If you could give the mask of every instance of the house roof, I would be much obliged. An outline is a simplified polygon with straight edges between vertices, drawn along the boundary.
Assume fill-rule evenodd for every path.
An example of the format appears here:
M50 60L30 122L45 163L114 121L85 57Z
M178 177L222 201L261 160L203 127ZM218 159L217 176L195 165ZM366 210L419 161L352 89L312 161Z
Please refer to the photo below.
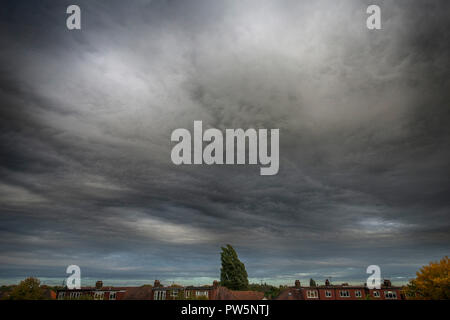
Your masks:
M185 288L183 287L154 287L153 290L166 291L182 290Z
M263 292L251 291L232 291L233 296L236 297L237 300L261 300L264 298L264 294Z
M125 293L123 297L124 300L151 300L153 295L152 286L143 286L139 287L127 287L123 289L125 289Z
M225 287L218 287L218 288L212 291L211 301L212 300L261 300L265 297L263 292L251 291L238 291L230 290Z
M302 290L301 290L297 288L287 288L281 292L275 300L304 300L304 296L303 295Z
M211 286L189 286L185 287L185 290L211 290L214 288Z
M44 289L44 296L48 299L56 299L56 293L55 291L48 288Z

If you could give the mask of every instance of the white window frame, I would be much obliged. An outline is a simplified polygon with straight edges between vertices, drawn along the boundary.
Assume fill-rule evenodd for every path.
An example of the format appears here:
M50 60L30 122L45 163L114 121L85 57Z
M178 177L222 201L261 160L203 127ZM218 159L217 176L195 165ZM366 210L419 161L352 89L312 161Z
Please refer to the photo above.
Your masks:
M378 291L373 291L373 297L378 298L380 297L380 292Z
M175 290L171 290L171 296L172 298L176 298L178 296L179 290L177 289L173 289Z
M356 290L355 293L355 297L357 298L361 298L362 297L362 293L361 290Z
M315 299L318 298L318 291L316 290L308 290L307 293L307 297L311 299Z
M155 291L155 295L154 299L157 300L165 300L166 296L166 291L164 290L157 290Z
M350 298L350 294L349 290L340 290L340 297L345 298Z
M104 292L95 292L94 295L94 300L104 300Z
M388 299L397 299L397 292L395 291L384 291L385 298Z
M208 294L208 291L202 290L204 291L196 291L196 296L199 297L206 296L207 298Z
M332 291L330 290L326 290L325 293L325 297L328 298L332 298Z
M116 292L112 291L109 293L109 300L116 300Z

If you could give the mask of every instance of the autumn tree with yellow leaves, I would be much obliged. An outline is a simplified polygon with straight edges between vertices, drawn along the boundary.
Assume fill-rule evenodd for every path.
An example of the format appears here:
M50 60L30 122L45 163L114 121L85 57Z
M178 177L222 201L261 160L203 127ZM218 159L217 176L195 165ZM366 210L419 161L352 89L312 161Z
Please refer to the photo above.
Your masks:
M416 273L417 277L409 282L405 289L405 295L410 299L420 299L435 300L450 299L450 261L447 255L438 262L432 262L428 265L423 267Z

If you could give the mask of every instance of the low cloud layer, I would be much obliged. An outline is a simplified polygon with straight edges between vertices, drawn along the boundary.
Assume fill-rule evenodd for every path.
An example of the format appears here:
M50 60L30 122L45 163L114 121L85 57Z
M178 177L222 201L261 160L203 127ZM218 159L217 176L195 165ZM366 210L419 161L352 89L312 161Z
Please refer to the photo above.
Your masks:
M6 280L29 275L63 279L66 265L78 264L86 277L110 279L158 279L199 284L219 277L219 247L229 242L236 248L253 280L265 279L274 283L287 283L298 278L364 280L367 265L379 264L385 277L405 281L422 265L449 254L450 208L449 191L450 157L449 30L448 1L376 1L382 9L382 30L372 31L365 27L366 7L374 1L349 1L135 1L131 4L120 1L78 1L82 11L82 31L66 30L66 1L45 1L31 5L24 1L7 1L0 12L0 33L4 44L0 52L0 177L0 279ZM170 159L170 133L177 128L193 129L193 120L201 120L206 128L280 128L280 170L277 176L259 176L259 166L175 166Z

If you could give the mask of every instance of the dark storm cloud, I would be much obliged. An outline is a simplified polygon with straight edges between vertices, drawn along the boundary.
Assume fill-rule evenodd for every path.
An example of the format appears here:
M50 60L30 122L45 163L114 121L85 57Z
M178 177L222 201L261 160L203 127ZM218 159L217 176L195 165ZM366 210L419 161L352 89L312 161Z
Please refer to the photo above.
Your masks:
M138 1L126 5L120 1L78 2L82 9L82 31L68 31L65 27L65 8L70 3L47 1L39 5L16 1L2 4L0 30L4 44L0 52L1 150L0 279L33 274L45 277L63 277L66 265L77 264L91 277L139 279L161 278L187 282L204 282L218 277L220 245L233 243L247 266L250 277L284 283L296 278L323 277L364 280L367 265L380 264L383 274L394 278L411 277L420 265L449 253L449 92L449 41L448 2L377 2L382 8L383 30L370 32L365 26L367 1L214 1ZM228 128L280 128L280 173L276 176L260 176L258 168L251 166L174 166L170 160L170 134L175 127L192 129L194 120L202 120L205 127Z

